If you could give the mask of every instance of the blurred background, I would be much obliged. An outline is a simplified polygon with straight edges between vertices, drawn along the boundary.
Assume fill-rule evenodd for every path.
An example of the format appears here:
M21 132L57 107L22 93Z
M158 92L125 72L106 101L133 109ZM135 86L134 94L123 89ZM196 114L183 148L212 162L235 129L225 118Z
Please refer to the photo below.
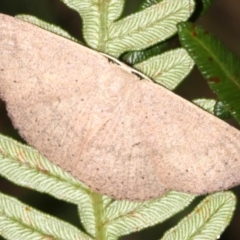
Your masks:
M81 39L81 20L78 14L65 6L60 0L0 0L0 12L13 16L17 14L31 14L52 23L59 25L70 32L74 36ZM240 57L240 4L239 0L215 0L208 12L196 22L204 27L210 32L219 38L231 51ZM76 206L55 199L45 194L38 193L25 188L19 187L5 179L0 177L0 191L17 198L23 202L44 212L51 214L71 223L76 226L81 228L77 212ZM176 93L190 100L195 98L208 97L215 98L214 94L210 91L205 81L199 73L196 67L183 83L176 89ZM202 198L200 197L187 209L180 213L178 215L162 224L150 228L121 238L121 240L144 240L142 239L155 240L160 239L166 230L174 226L182 217L191 212L194 207ZM0 99L0 133L14 138L18 140L22 141L18 134L13 128L7 115L4 103ZM221 236L220 240L240 239L240 208L238 204L233 218L230 225ZM137 10L142 0L127 0L125 8L124 15L127 15ZM240 188L237 187L232 190L239 198L240 194ZM235 122L231 120L229 122L237 126Z

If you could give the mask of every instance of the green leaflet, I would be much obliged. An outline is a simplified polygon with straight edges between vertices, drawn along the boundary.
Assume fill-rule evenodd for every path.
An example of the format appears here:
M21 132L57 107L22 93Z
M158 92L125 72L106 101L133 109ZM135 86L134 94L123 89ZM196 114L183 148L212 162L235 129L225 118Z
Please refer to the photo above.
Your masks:
M74 227L69 224L58 219L42 213L22 203L15 199L0 193L0 223L1 235L10 240L35 240L48 239L71 240L91 240L92 238L83 233L75 227Z
M226 108L239 123L240 121L240 76L240 60L233 54L227 50L225 46L220 43L216 38L207 32L202 28L189 23L182 23L178 25L180 40L183 46L188 52L198 67L205 79L207 79L208 83L211 88L218 96L219 100L223 103Z
M218 239L220 235L229 224L236 206L236 199L235 195L230 192L225 192L223 193L218 193L210 195L203 200L195 209L192 213L179 222L179 224L166 233L161 240L204 240L209 240Z
M189 194L173 192L173 191L167 194L161 198L153 200L142 202L118 201L113 202L106 210L103 219L108 224L107 233L107 240L115 240L119 236L126 235L133 232L152 226L162 222L166 220L190 204L195 197Z
M36 189L41 192L51 192L53 196L58 198L72 203L76 203L79 199L81 192L85 193L89 192L89 189L81 183L73 178L71 175L64 171L59 167L54 165L32 148L26 145L20 143L10 138L0 135L0 165L1 175L6 177L11 181L15 182L22 186L34 189Z
M196 99L192 101L194 103L205 110L218 117L223 119L230 118L231 116L228 111L227 112L224 106L221 101L217 101L213 99Z
M164 48L166 48L167 44L167 42L165 41L158 44L146 49L137 51L133 51L127 52L121 55L121 59L122 61L127 63L132 66L148 59L149 58L159 54L163 52Z
M227 110L224 105L221 101L217 101L215 106L214 108L214 112L215 116L220 117L218 118L226 119L231 117L231 114Z
M171 90L175 89L180 82L189 74L193 67L194 63L185 50L181 48L169 51L151 58L143 62L136 64L134 67L142 72L152 79L156 82L162 85Z
M205 110L213 114L214 113L214 109L216 102L216 100L212 99L196 99L192 101L194 102L192 103L194 103Z
M22 15L17 15L16 18L18 18L22 20L37 26L63 37L67 38L73 41L80 43L80 41L72 36L67 32L61 28L55 25L49 23L37 18L38 17L28 15L20 14Z
M164 40L176 33L176 25L178 22L186 20L190 16L192 12L194 7L194 1L184 0L177 1L173 0L166 0L161 2L132 15L113 23L109 27L109 37L106 44L105 51L109 54L118 57L121 53L132 50L140 50L155 44L156 43Z
M81 15L83 22L83 33L85 40L90 47L106 53L105 48L105 43L108 38L108 34L107 30L109 27L110 23L117 19L121 15L123 8L124 4L124 0L111 0L107 1L89 0L60 0L64 3L69 7L77 11Z
M85 186L66 172L61 169L61 168L54 165L32 148L17 142L0 134L0 174L15 183L21 186L36 190L39 192L47 193L59 199L79 205L79 212L83 224L89 233L93 235L95 234L95 224L93 228L91 223L95 222L91 199L88 193L91 191ZM87 223L87 226L84 224Z
M122 55L121 58L123 61L128 63L133 66L133 65L146 60L151 57L158 54L162 53L164 48L167 46L167 40L143 50L133 51L127 52ZM142 10L162 1L164 0L144 0L141 4L139 8L139 11Z
M139 11L140 10L142 10L149 7L162 1L164 0L145 0L141 3Z
M210 7L212 5L213 1L214 0L202 0L203 4L203 10L201 14L202 15L204 15Z

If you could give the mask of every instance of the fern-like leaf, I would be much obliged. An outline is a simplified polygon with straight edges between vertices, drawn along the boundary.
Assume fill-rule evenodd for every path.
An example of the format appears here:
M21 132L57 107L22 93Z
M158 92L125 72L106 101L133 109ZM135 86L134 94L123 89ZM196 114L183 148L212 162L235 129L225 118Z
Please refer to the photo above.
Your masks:
M91 191L85 186L59 167L54 165L32 148L17 142L7 137L0 135L0 175L21 186L36 190L40 192L48 193L56 198L79 205L79 213L84 226L86 226L87 233L93 233L92 228L95 228L95 220L92 206Z
M194 103L203 109L213 114L214 113L214 109L216 102L216 100L212 99L207 99L201 98L203 99L197 99L193 100L193 104Z
M204 15L208 10L212 4L213 2L213 0L202 0L203 4L203 10L201 14L202 15Z
M226 109L224 105L221 101L217 101L215 106L214 108L214 112L215 116L216 116L222 119L226 119L231 117L231 116L230 112Z
M204 240L211 240L218 239L221 234L228 225L232 217L236 204L236 199L235 195L230 192L225 192L223 193L218 193L210 195L203 200L196 208L193 212L182 220L180 222L177 226L173 228L169 231L163 236L162 240Z
M91 240L91 238L73 226L58 219L42 213L22 203L15 199L0 193L0 223L1 235L10 240L35 240L48 239L71 240Z
M115 22L109 25L109 37L106 44L105 51L109 54L118 57L121 53L132 50L138 50L143 49L155 44L168 38L176 33L176 24L181 21L188 19L192 12L194 7L194 1L190 0L164 0L159 3L154 5L139 12L131 15L125 18Z
M105 44L104 44L108 37L107 30L110 24L121 15L124 5L125 0L111 0L107 1L85 0L60 0L64 3L69 7L77 11L81 15L83 22L83 34L84 38L87 43L91 48L96 49L102 52L106 52L105 49Z
M60 36L64 37L76 42L80 43L80 41L72 36L66 31L59 27L53 24L51 24L40 19L34 16L22 14L21 15L17 15L16 18L20 19L27 22L42 28L46 30L56 34Z
M205 79L207 79L209 85L227 109L238 122L240 122L240 63L240 59L230 52L227 49L221 42L202 28L195 26L190 23L182 23L178 25L180 39L182 44L191 56L201 72Z
M138 10L142 10L149 7L162 1L164 0L143 0L140 6L140 9Z
M136 65L134 67L142 72L152 79L156 82L162 85L171 90L175 89L180 82L189 74L195 64L188 54L184 49L180 48L181 49L177 49L169 51L160 55L158 55Z
M173 191L167 194L163 197L158 199L142 202L118 201L114 201L106 210L103 219L107 226L107 240L116 240L120 236L128 234L148 227L164 221L183 209L190 204L195 197L189 194L173 192Z

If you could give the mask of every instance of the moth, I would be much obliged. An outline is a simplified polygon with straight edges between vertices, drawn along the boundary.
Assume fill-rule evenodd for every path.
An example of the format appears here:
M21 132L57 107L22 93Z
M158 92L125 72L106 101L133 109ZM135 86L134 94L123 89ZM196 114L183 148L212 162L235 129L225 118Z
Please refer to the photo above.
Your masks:
M11 17L0 14L0 96L6 103L8 113L15 127L26 141L52 162L70 173L93 190L110 196L116 199L145 200L161 196L170 190L181 191L196 194L203 194L227 189L240 184L240 146L239 141L240 135L239 131L222 121L173 93L165 88L146 79L141 79L134 74L109 60L102 54L73 42Z

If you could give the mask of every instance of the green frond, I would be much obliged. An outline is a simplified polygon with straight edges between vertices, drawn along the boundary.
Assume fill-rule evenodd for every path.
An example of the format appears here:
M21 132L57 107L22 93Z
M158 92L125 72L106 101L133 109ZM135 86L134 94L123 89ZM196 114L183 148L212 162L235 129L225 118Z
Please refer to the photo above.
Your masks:
M143 0L140 6L140 9L138 10L142 10L149 7L162 1L164 0Z
M181 82L190 72L194 66L194 62L185 50L181 48L172 50L156 56L149 59L145 61L135 65L134 67L152 79L156 82L162 85L171 90L175 89Z
M38 17L22 14L21 15L17 15L16 18L20 19L27 22L42 28L50 32L54 33L58 35L66 38L73 41L80 43L80 41L72 36L67 32L61 28L53 24L51 24L42 20L37 18Z
M106 210L104 214L103 219L107 227L107 239L112 240L117 239L117 237L125 235L154 225L162 222L166 220L175 214L182 210L192 202L195 197L196 196L188 194L173 192L173 191L168 193L164 196L158 199L142 202L118 201L114 201Z
M230 192L223 192L210 195L203 200L195 209L193 212L180 221L178 225L166 233L161 240L204 240L209 240L218 239L221 234L228 225L233 215L235 209L236 203L236 198L234 194Z
M240 122L240 62L239 58L232 53L217 39L202 28L194 25L190 23L182 23L178 25L180 40L183 46L188 52L193 59L196 64L204 77L207 81L210 87L218 96L219 100L223 103L226 108L237 121Z
M37 240L48 239L71 240L91 240L91 238L76 228L67 223L36 210L27 205L26 205L15 199L6 195L0 193L0 231L2 236L9 240Z
M212 4L213 2L213 0L202 0L203 4L203 10L201 14L202 15L204 15L208 10Z
M201 98L203 99L197 99L193 100L193 104L194 103L203 109L213 114L214 113L214 109L216 102L216 100L212 99L207 99Z
M146 48L166 39L170 37L177 32L176 25L178 22L187 20L193 11L194 7L194 1L190 0L164 0L159 3L152 6L141 11L124 18L109 25L109 32L107 41L105 49L105 52L113 56L118 57L121 53L132 50L138 50Z

